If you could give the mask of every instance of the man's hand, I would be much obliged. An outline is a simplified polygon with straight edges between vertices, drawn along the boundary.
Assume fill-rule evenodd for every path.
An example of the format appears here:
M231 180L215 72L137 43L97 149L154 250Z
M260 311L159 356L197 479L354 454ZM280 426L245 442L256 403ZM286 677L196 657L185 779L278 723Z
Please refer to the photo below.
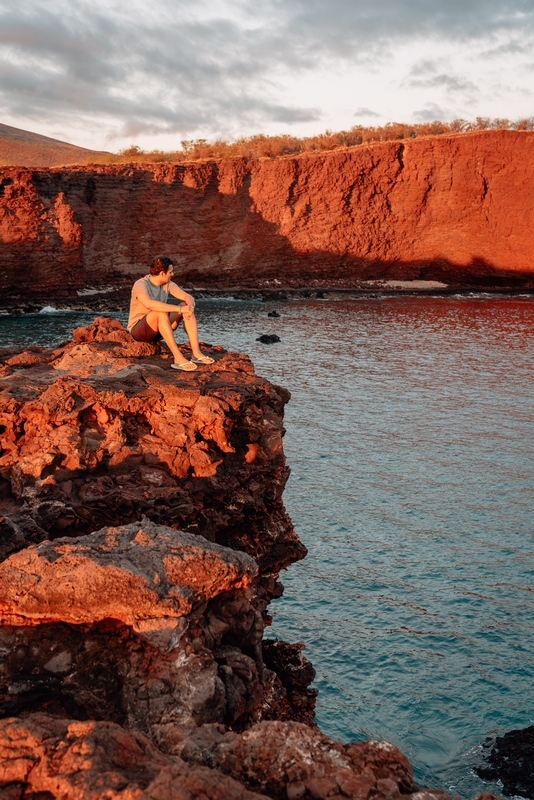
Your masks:
M195 304L193 299L191 297L191 301L179 306L179 309L184 316L193 314L194 312Z

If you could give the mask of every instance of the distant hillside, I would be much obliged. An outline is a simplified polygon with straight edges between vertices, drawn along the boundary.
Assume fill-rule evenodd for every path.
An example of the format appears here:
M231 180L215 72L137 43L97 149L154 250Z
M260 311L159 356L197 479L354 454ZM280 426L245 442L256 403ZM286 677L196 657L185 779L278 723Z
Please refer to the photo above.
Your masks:
M50 167L77 164L85 165L110 154L103 151L96 151L80 147L45 136L16 128L0 123L0 166Z

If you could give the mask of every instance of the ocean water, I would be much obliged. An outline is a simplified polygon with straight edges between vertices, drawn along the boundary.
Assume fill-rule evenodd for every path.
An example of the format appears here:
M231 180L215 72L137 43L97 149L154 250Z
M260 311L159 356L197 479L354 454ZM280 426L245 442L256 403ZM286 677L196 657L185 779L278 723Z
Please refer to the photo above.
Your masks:
M393 742L409 757L420 785L441 788L466 799L484 791L501 792L501 786L481 781L472 771L481 760L484 738L534 724L534 591L533 527L534 439L533 363L534 298L473 296L307 300L271 303L248 301L198 301L197 310L201 339L250 354L258 373L292 390L292 400L287 408L284 447L292 471L284 500L300 537L310 551L307 559L281 574L286 594L271 606L275 620L271 635L303 643L317 671L317 719L323 732L343 742L375 737ZM55 343L69 337L72 327L89 322L94 314L59 312L0 318L0 346ZM262 333L277 333L282 341L268 347L255 340ZM266 316L273 307L282 315L275 319Z

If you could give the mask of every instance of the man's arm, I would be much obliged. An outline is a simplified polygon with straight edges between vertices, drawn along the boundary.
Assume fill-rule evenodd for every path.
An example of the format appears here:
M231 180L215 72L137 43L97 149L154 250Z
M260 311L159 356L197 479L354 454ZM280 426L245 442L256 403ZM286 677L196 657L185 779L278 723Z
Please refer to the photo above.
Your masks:
M183 290L179 288L176 284L171 281L169 285L169 293L175 298L183 301L188 306L191 311L195 309L195 302L193 297L189 294Z
M171 304L155 300L150 297L147 292L143 290L139 290L137 294L137 300L141 302L149 311L164 312L177 312L181 307Z

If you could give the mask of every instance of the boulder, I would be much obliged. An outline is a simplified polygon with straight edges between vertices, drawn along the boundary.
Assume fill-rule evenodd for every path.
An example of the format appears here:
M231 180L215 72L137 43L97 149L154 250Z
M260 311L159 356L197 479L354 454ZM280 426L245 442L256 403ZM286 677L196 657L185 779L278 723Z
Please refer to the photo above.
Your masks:
M222 593L250 587L258 571L255 561L245 554L209 542L202 537L173 530L148 521L107 529L73 539L61 538L30 546L6 559L0 566L0 625L34 625L58 621L74 625L91 624L114 618L138 632L156 630L165 627L173 629L178 621Z
M209 542L198 536L175 531L148 521L107 529L74 539L65 538L30 546L0 563L0 646L3 656L0 683L0 713L17 715L23 710L67 713L80 719L105 719L124 724L144 733L166 751L172 751L188 727L210 722L231 725L237 729L261 718L264 696L277 681L275 673L264 668L261 646L263 623L256 587L258 568L251 556Z

